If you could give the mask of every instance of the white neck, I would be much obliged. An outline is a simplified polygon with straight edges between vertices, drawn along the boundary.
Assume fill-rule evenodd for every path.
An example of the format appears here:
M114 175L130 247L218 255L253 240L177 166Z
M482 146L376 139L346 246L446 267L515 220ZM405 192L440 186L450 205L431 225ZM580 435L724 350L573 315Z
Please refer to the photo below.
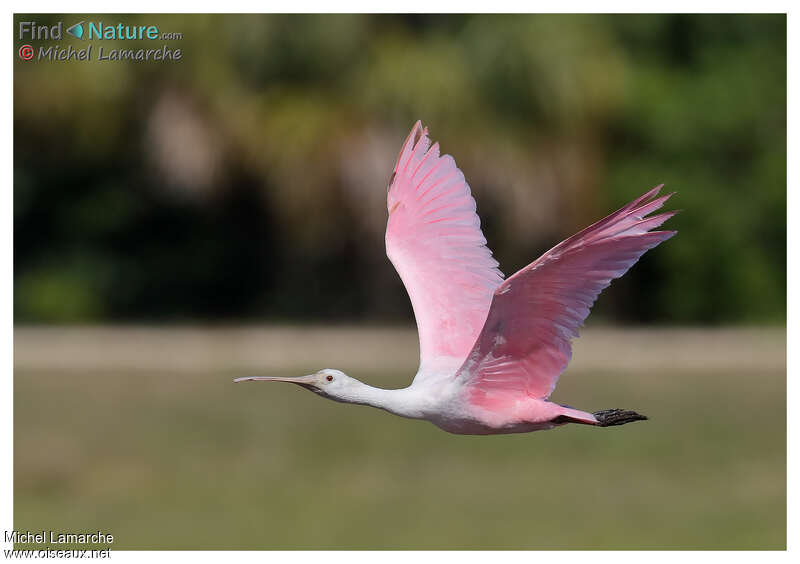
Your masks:
M336 396L331 395L326 397L341 402L372 406L403 417L418 419L425 418L425 397L410 387L401 389L385 389L373 387L358 381L351 388Z

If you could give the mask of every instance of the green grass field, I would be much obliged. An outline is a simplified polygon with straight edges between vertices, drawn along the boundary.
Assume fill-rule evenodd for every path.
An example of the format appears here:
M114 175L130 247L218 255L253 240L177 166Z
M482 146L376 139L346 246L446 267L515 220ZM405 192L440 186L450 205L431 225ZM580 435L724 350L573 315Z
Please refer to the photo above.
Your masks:
M416 335L412 330L335 328L197 329L58 329L18 328L15 333L14 526L17 530L104 531L116 536L113 549L783 549L786 544L786 346L785 329L663 330L588 329L576 343L573 363L563 377L552 399L582 409L631 408L651 416L651 421L607 429L573 426L530 434L486 437L452 436L425 422L404 420L377 410L327 401L294 386L262 383L231 384L232 377L257 374L300 375L325 367L338 368L367 382L388 387L407 386L416 368Z

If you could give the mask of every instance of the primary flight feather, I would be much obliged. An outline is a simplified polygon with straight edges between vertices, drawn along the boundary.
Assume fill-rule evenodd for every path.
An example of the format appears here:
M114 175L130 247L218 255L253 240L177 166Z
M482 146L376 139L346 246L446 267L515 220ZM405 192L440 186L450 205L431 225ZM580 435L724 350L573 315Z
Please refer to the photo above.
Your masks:
M387 198L388 218L386 237L387 254L407 289L416 318L420 345L420 365L412 384L404 389L386 390L369 386L337 370L326 369L304 377L246 377L237 381L278 381L295 383L336 401L374 406L404 417L427 420L449 432L463 434L490 434L524 432L553 428L570 422L605 427L647 418L635 412L615 409L589 413L547 401L571 357L571 345L599 293L634 264L648 250L673 236L677 231L653 231L676 212L651 214L662 207L671 194L658 197L661 185L552 248L542 256L504 281L481 230L475 202L465 178L450 155L440 155L438 142L431 144L427 129L417 122L403 145L389 183Z

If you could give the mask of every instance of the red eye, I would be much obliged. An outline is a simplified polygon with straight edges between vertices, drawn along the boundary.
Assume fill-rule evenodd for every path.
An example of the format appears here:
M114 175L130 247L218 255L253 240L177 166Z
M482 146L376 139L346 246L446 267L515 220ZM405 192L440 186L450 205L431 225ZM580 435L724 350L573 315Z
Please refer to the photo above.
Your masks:
M332 375L328 375L327 374L326 379L328 382L332 382L334 378L333 377Z

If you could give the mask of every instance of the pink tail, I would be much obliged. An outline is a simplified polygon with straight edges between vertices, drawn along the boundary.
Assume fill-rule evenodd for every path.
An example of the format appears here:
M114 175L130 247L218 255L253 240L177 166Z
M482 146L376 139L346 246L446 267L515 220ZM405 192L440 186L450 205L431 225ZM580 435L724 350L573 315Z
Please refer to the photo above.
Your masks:
M617 409L611 409L598 411L593 414L563 406L561 406L560 415L552 421L557 424L576 423L603 427L623 425L635 421L648 420L648 417L634 411Z

